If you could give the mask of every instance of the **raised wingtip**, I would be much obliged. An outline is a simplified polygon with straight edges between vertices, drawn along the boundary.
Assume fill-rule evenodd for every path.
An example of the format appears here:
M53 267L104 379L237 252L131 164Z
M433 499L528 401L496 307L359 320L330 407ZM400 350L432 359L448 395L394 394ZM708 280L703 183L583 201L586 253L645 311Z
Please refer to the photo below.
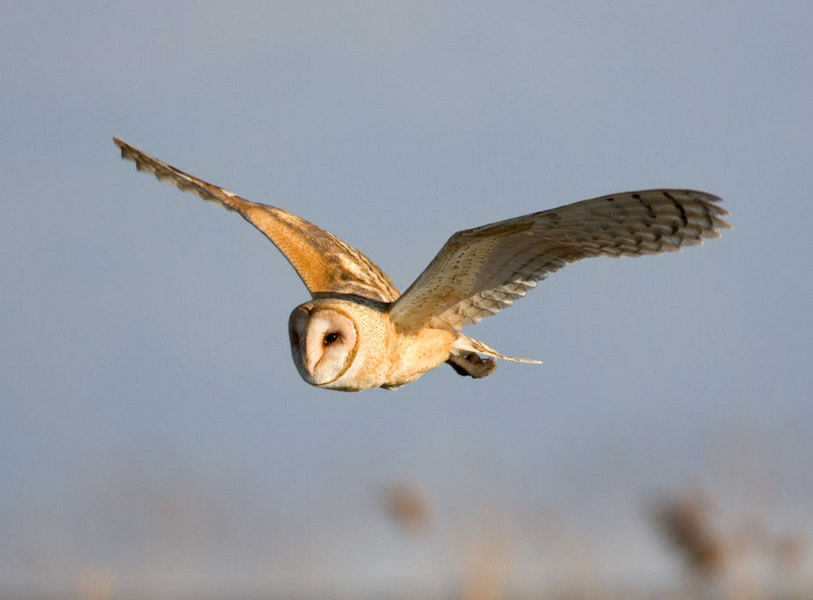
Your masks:
M124 159L131 158L128 156L128 152L131 151L132 147L124 141L116 136L113 136L112 138L115 145L120 149L121 153L121 157Z

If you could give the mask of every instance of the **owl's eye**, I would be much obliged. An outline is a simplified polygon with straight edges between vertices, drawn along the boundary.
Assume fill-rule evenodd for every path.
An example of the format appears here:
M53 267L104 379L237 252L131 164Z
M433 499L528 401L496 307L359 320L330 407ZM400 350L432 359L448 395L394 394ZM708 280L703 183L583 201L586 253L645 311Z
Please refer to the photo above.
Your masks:
M327 334L326 334L324 338L324 344L326 345L331 344L337 341L340 335L336 332L332 332Z

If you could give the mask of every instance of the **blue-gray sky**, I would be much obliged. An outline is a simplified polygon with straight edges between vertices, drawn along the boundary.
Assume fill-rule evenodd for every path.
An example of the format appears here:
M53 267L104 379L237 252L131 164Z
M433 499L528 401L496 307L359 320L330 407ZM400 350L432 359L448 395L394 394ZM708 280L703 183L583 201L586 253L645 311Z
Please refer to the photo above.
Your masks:
M0 585L10 588L69 581L89 565L140 581L238 580L306 569L365 589L389 581L439 581L455 570L454 530L466 517L494 508L512 516L517 564L546 543L528 534L527 522L555 520L589 550L590 564L600 574L666 572L667 555L642 516L653 495L694 482L763 515L776 527L812 533L813 465L811 338L813 173L813 6L805 2L352 3L5 3L0 7L0 150L5 180L0 196L0 471ZM442 367L397 392L333 393L306 386L291 363L286 332L288 313L308 295L293 271L266 239L238 217L147 177L119 159L112 135L242 196L295 211L364 251L405 289L453 231L603 194L652 187L690 187L722 195L736 229L697 249L639 260L598 259L567 267L517 304L469 331L505 353L541 359L541 367L502 363L491 377L476 382ZM415 545L400 540L376 504L381 485L401 478L422 486L439 511L434 536ZM180 535L165 534L161 501L186 517Z

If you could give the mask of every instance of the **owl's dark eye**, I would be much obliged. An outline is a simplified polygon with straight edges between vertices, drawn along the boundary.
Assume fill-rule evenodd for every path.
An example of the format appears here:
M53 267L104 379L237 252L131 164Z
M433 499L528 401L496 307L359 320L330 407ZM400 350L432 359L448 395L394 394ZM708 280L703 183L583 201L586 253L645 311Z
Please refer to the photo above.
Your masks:
M324 342L326 345L331 344L337 341L340 335L336 332L332 332L327 334L326 334L324 338Z

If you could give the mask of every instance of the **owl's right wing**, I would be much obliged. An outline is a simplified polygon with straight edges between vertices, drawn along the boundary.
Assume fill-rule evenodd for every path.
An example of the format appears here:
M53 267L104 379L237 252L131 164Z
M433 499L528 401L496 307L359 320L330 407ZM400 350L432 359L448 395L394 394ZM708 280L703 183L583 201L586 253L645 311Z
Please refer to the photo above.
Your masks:
M160 180L173 184L182 190L194 193L205 200L219 204L229 210L235 211L258 229L280 250L297 272L312 295L329 293L352 294L388 303L399 297L399 292L389 277L372 261L362 253L328 232L293 214L279 208L246 200L220 187L194 177L137 149L118 138L114 137L114 142L121 150L122 158L132 160L138 170L152 173Z
M455 233L418 278L390 308L390 317L397 328L407 331L430 327L459 330L510 305L543 279L568 264L588 257L605 256L637 256L678 250L682 247L700 244L706 238L719 238L718 230L731 227L723 218L729 213L718 205L719 197L698 191L661 189L622 193L588 200Z

